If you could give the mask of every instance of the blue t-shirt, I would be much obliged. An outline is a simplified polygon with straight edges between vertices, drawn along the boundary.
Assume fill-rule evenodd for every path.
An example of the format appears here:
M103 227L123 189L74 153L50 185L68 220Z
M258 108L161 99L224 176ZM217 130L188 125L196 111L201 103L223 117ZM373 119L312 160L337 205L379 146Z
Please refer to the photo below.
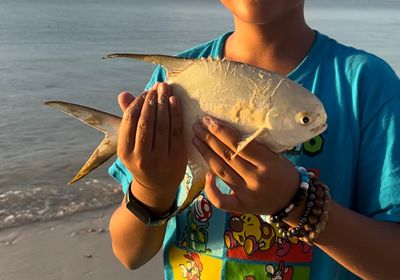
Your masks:
M400 114L400 81L392 69L381 59L364 51L345 46L328 37L317 32L316 40L308 54L296 69L287 76L317 95L324 105L328 116L328 129L322 134L302 144L286 156L296 164L316 170L320 177L330 188L332 198L338 203L366 216L385 221L400 222L400 136ZM284 279L359 279L316 247L312 247L300 241L283 239L272 226L264 222L260 215L229 213L214 208L202 193L184 212L169 221L164 243L165 279L272 279L278 275ZM222 57L225 40L232 33L227 33L214 40L198 46L179 55L194 58L203 57ZM110 175L120 182L125 192L132 179L131 175L118 159L109 169ZM165 80L165 74L161 68L157 68L147 88L155 82ZM228 191L228 187L219 179L218 186L224 191ZM178 196L178 205L184 198L181 192Z

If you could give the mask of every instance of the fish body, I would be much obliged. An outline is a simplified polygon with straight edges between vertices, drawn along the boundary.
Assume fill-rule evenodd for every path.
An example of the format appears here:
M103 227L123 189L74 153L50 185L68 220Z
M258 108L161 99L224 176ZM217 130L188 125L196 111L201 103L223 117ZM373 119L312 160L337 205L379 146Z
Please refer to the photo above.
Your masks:
M200 154L192 145L192 125L204 116L209 115L222 120L235 127L242 133L243 137L237 148L235 155L255 139L274 152L278 153L289 149L310 139L323 132L326 128L327 117L323 105L317 97L304 88L287 78L260 68L245 64L224 59L203 58L199 59L189 59L170 56L158 55L124 54L111 54L104 58L125 57L142 60L162 65L167 73L167 81L171 86L173 94L179 98L182 104L185 142L188 150L188 165L191 171L192 179L192 185L187 187L187 198L174 214L178 213L188 206L204 187L204 177L209 168ZM94 109L74 104L57 101L51 101L46 104L57 108L83 121L105 133L105 138L79 173L70 183L80 179L116 153L118 133L120 118Z

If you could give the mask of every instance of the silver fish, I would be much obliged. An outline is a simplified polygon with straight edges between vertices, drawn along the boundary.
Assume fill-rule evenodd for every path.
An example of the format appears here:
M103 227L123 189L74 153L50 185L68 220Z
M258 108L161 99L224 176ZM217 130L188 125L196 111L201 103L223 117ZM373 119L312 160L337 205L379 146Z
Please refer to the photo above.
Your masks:
M290 149L322 133L326 128L327 115L322 104L318 98L300 85L283 76L250 65L218 58L209 58L193 59L162 55L124 54L110 54L103 58L126 57L145 61L161 65L167 72L167 82L171 87L174 95L179 97L183 107L184 129L185 144L188 150L188 165L192 174L191 185L186 185L186 198L173 215L179 213L187 207L201 191L204 187L206 173L209 169L208 165L191 143L193 133L191 128L195 121L207 115L213 116L230 124L236 128L242 133L243 137L235 152L235 156L255 139L273 151L277 153ZM103 132L106 136L77 175L68 183L71 184L82 178L116 153L120 117L79 105L58 101L49 101L45 104L56 108Z

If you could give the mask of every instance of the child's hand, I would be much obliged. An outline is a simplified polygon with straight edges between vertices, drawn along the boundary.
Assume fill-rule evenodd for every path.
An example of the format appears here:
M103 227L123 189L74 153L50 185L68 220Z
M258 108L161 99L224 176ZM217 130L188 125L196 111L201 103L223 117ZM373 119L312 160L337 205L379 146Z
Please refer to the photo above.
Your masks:
M124 113L119 132L118 149L117 153L123 164L133 175L134 179L132 191L137 198L149 206L159 210L167 207L174 201L178 187L183 178L187 162L187 152L184 146L182 113L179 101L176 96L171 96L170 87L165 83L156 83L148 92L135 99L127 93L122 93L119 98L120 106ZM131 105L127 106L130 101Z
M228 211L244 213L265 214L272 214L289 204L299 185L300 181L297 171L289 160L279 155L272 152L267 148L256 141L251 142L248 146L235 157L231 159L232 154L233 155L241 136L237 130L221 121L210 117L206 117L200 122L196 123L193 127L196 135L193 139L194 144L202 155L209 165L212 172L220 177L232 190L232 194L222 194L215 184L215 177L209 172L207 176L205 190L209 199L216 207L224 209Z

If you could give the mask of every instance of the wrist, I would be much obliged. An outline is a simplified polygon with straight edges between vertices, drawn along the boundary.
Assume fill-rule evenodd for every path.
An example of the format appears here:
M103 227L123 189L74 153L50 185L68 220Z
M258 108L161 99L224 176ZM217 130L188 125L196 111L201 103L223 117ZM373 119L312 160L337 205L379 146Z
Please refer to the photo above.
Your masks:
M141 183L134 179L131 183L129 187L131 192L135 197L139 201L148 208L149 211L155 215L160 216L164 215L165 213L169 212L175 201L176 193L172 194L162 194L158 193L154 190L148 188L142 185Z
M302 178L302 182L299 188L302 188L302 184L307 190L307 201L305 203L303 198L301 205L300 203L295 206L302 206L300 207L293 208L293 203L288 207L269 217L268 222L275 224L279 228L278 232L282 235L283 238L297 238L310 244L314 244L314 240L319 237L320 233L324 231L327 223L330 198L329 189L326 185L316 179L314 174L311 172L307 175L304 168L298 169ZM303 212L300 216L299 214Z

